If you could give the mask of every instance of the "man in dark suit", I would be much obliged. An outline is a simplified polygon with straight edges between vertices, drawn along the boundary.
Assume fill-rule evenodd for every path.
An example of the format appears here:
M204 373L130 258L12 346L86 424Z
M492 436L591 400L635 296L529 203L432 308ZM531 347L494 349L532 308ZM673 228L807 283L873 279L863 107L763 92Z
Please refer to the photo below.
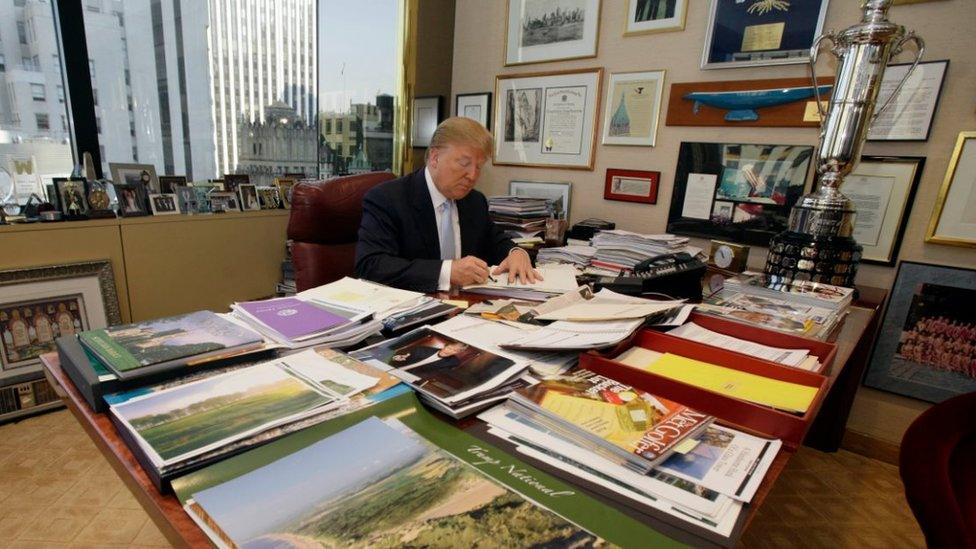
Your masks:
M427 152L425 168L399 179L380 184L365 195L356 256L356 275L361 278L405 289L426 292L483 283L491 276L507 272L509 279L531 283L542 279L533 268L527 253L513 244L490 220L485 195L473 189L492 150L491 134L476 121L455 116L442 122L434 132ZM489 273L489 265L499 265L493 273Z

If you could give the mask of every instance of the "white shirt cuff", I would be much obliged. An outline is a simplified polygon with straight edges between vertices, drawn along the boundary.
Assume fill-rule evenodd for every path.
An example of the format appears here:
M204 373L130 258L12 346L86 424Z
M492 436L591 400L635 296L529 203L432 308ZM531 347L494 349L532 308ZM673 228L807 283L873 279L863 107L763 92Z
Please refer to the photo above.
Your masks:
M450 291L450 284L452 264L453 260L444 260L442 263L438 280L438 290L443 291Z

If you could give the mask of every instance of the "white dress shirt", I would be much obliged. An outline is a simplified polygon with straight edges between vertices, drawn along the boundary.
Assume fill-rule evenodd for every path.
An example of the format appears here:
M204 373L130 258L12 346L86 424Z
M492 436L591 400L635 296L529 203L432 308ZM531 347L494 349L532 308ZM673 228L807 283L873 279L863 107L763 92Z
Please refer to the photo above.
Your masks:
M440 206L449 200L438 190L433 181L428 168L425 167L424 172L427 185L435 215L435 226L440 228L443 214ZM442 263L438 280L438 290L445 291L450 290L450 279L452 264L452 260L445 260ZM452 221L451 222L454 231L455 257L461 259L461 240L457 207L456 202L451 210ZM440 235L438 231L438 237L440 240Z

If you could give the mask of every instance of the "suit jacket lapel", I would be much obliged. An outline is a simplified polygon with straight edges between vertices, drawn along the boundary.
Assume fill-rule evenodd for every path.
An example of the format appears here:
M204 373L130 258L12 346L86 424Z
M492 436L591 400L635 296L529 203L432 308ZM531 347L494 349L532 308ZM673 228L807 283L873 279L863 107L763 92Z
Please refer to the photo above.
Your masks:
M428 191L423 169L415 172L410 180L412 201L412 205L417 213L417 228L424 243L429 258L440 258L440 249L439 238L436 225L436 220L429 191Z

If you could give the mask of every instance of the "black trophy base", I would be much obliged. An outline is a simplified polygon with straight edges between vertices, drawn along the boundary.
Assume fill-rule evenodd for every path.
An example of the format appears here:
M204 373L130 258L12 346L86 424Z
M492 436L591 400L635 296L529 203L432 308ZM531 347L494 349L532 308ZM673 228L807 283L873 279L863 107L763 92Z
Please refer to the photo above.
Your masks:
M777 235L771 240L764 273L771 275L777 275L786 279L824 283L846 287L853 287L858 264L861 258L862 248L852 237L829 237L817 238L804 234L786 231Z

